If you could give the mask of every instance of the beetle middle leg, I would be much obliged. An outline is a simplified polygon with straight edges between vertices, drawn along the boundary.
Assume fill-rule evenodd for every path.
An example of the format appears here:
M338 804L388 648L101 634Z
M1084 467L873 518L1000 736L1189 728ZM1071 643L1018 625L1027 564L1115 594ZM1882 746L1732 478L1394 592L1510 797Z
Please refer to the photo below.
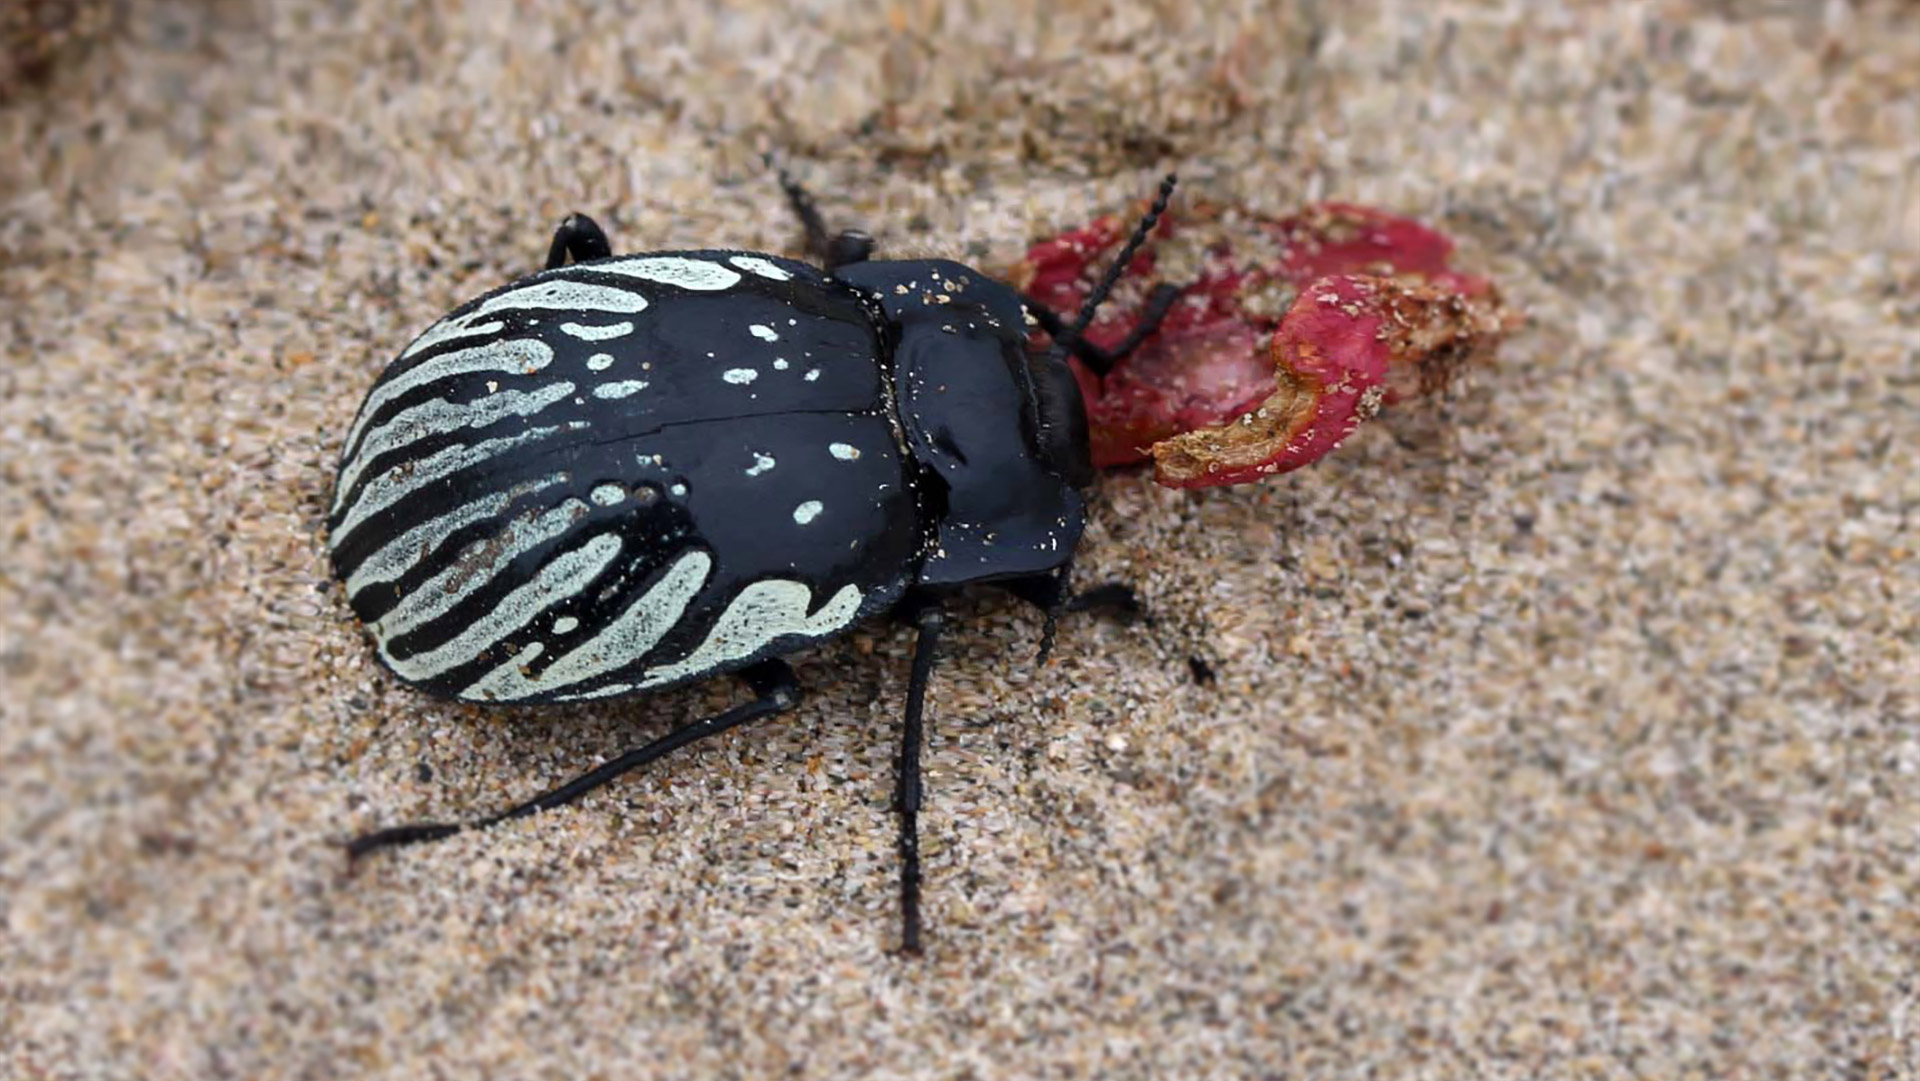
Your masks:
M588 216L575 212L563 219L557 228L546 258L545 269L550 270L564 266L569 255L577 263L612 257L612 252L609 238L601 226Z
M903 923L901 951L913 957L922 953L920 901L922 874L919 850L918 816L923 800L923 774L922 751L924 740L923 710L926 690L931 679L939 640L945 625L945 612L937 599L909 600L901 614L917 628L903 729L903 742L896 775L896 808L900 816L901 892Z
M548 792L494 815L468 823L421 823L389 828L360 836L346 845L350 862L375 850L441 839L466 830L484 828L572 802L631 771L652 762L673 751L757 719L788 711L799 704L802 693L790 666L776 658L752 665L739 673L755 692L756 698L724 712L683 727L624 754Z

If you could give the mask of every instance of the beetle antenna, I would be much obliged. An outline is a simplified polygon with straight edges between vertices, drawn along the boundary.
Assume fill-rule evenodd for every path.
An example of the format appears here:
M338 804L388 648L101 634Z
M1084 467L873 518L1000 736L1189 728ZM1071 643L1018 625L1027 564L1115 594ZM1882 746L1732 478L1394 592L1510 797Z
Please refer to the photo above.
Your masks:
M1153 230L1166 210L1177 182L1177 174L1169 173L1161 182L1156 198L1116 258L1109 266L1099 282L1083 304L1074 322L1063 335L1055 337L1052 350L1053 360L1063 364L1067 354L1081 338L1092 321L1100 305L1107 299L1118 280Z

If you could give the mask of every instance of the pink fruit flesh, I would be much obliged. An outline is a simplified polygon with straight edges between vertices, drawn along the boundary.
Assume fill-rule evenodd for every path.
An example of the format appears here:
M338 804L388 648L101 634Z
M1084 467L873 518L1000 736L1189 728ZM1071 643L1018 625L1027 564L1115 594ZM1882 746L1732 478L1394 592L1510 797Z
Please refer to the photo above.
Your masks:
M1074 362L1088 406L1095 464L1107 468L1154 458L1157 481L1178 488L1238 483L1305 466L1328 453L1402 389L1435 390L1471 358L1487 353L1515 323L1488 281L1449 269L1452 242L1418 222L1346 204L1322 204L1276 222L1206 205L1165 217L1087 333L1087 341L1109 350L1132 332L1151 289L1161 281L1181 283L1183 292L1155 335L1101 379ZM1114 214L1034 247L1010 277L1036 299L1066 316L1075 311L1135 219Z

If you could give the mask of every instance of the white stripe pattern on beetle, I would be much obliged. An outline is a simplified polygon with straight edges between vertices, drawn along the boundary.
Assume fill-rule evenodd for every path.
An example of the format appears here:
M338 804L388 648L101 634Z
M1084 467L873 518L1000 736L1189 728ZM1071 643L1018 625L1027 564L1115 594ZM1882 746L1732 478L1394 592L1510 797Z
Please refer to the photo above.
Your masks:
M497 319L483 324L477 321L506 311L545 310L568 312L595 311L619 314L636 314L648 308L648 299L638 292L620 287L555 277L504 292L483 302L474 311L444 319L420 336L402 355L403 360L443 342L458 338L496 332L505 325Z
M552 348L537 339L509 339L435 356L380 384L369 394L343 445L347 455L356 455L361 438L374 417L392 401L412 391L442 380L462 375L493 371L514 374L531 374L547 367L555 357ZM346 487L340 486L336 489L335 513L339 509Z
M434 553L454 532L481 519L500 514L514 500L565 481L569 475L563 472L518 485L506 492L483 497L414 527L363 560L347 579L346 588L350 597L356 597L369 586L398 579Z
M537 546L556 539L589 513L586 503L571 498L543 514L512 518L500 534L475 542L435 576L410 591L399 604L369 626L372 631L384 644L442 616L465 598L493 583L515 560Z
M787 281L792 279L792 274L763 258L747 255L733 255L728 260L732 265L767 279L777 281Z
M332 533L332 542L336 545L373 515L432 482L479 463L543 438L561 430L560 425L530 429L518 435L487 440L473 445L455 444L417 462L406 463L376 477L367 483ZM582 422L570 422L570 427Z
M547 693L617 671L642 659L682 618L707 578L713 562L705 551L685 551L659 580L591 639L560 657L537 676L526 675L526 667L545 652L543 644L537 641L463 690L459 696L468 700L513 701ZM579 697L591 697L603 692L590 692Z
M377 458L419 440L460 430L482 428L511 416L526 417L545 409L573 393L576 385L568 381L561 381L531 392L505 391L493 393L467 403L455 403L442 399L434 399L401 411L379 427L370 430L351 459L342 466L338 483L341 489L350 489L367 467Z
M863 596L854 585L845 585L815 614L808 616L814 593L805 583L770 578L747 585L732 600L703 643L681 661L649 670L637 684L607 686L573 698L597 697L664 685L744 659L789 636L823 637L849 625L857 614Z
M711 260L654 256L633 258L590 264L591 270L634 277L653 282L698 291L718 291L732 288L742 280L737 272Z
M535 576L503 597L488 613L469 624L457 636L433 650L397 658L380 642L382 654L391 668L406 679L423 680L472 662L524 627L553 604L576 595L612 563L623 545L619 537L611 533L598 535L579 548L563 554L548 562Z

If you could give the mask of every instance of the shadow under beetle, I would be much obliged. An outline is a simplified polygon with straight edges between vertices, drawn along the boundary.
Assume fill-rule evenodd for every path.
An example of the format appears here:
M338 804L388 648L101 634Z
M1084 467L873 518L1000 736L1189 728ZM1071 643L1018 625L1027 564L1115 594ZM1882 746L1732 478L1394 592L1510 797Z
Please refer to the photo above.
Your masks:
M486 704L567 702L636 694L734 672L752 687L753 699L636 748L552 791L472 824L412 824L365 834L347 845L353 859L380 848L429 841L562 805L677 748L796 706L802 693L782 656L841 634L866 617L888 614L917 628L897 775L904 952L920 952L918 813L922 799L923 705L945 619L943 599L966 584L996 582L1047 612L1043 659L1060 611L1132 602L1130 592L1109 587L1073 598L1068 582L1093 474L1081 397L1065 353L1102 369L1118 356L1075 343L1172 196L1173 176L1070 328L1054 313L1033 312L1014 289L956 261L872 261L873 239L855 230L830 236L810 197L781 175L824 269L770 254L709 250L613 257L605 232L583 215L561 223L542 271L458 307L415 339L372 387L344 442L328 527L332 566L386 666L404 682L433 694ZM1027 349L1029 315L1056 333L1051 352Z

